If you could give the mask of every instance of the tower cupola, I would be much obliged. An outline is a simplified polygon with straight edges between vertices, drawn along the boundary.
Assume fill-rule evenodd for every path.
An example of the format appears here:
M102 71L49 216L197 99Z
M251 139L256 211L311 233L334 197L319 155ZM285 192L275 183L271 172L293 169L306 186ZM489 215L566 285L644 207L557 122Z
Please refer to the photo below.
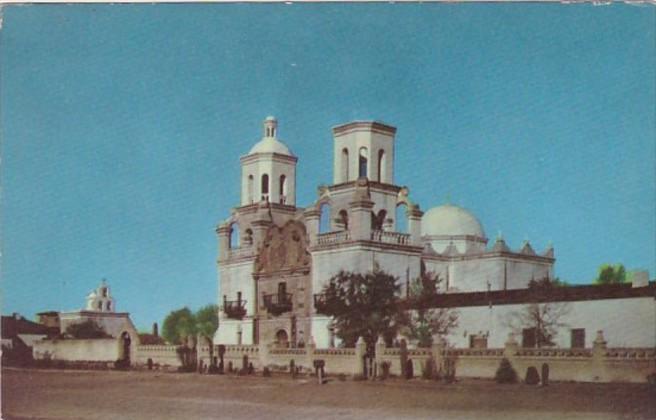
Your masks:
M247 155L241 158L242 174L242 184L241 205L249 205L264 201L286 205L295 205L295 190L296 168L297 159L285 144L278 139L278 123L275 117L269 116L263 122L263 138L253 146Z

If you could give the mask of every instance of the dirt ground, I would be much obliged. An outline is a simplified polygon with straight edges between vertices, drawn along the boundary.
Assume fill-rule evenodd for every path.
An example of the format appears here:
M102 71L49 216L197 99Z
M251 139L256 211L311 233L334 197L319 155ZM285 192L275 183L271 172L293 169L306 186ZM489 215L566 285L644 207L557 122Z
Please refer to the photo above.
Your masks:
M331 379L326 385L320 385L310 378L293 380L286 377L267 378L144 372L36 370L7 368L2 370L2 419L207 419L211 418L252 419L305 418L309 419L348 418L378 419L421 418L460 419L484 418L489 419L528 419L532 420L561 418L576 419L656 419L656 393L645 384L590 384L558 383L542 388L520 385L497 385L490 381L463 381L450 385L417 379L409 381L396 379L379 382Z

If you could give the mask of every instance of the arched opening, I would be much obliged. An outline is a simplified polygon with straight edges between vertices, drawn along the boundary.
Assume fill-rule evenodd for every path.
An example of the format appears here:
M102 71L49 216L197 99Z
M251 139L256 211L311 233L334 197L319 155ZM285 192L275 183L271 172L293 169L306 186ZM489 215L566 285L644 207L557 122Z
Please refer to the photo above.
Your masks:
M280 204L285 204L287 192L286 177L285 175L281 175L279 181L279 190Z
M287 332L285 330L281 329L276 332L276 340L275 342L277 347L287 348L289 345L289 341Z
M254 180L253 175L249 175L248 177L247 184L247 203L251 205L254 201L253 194L254 194L253 190L254 186Z
M329 203L322 203L320 209L319 233L325 233L331 231L331 222L330 218L331 210Z
M269 178L268 174L263 174L261 178L261 192L262 198L261 196L262 201L269 201Z
M343 209L339 211L339 217L340 223L342 226L344 230L348 230L348 212L345 210Z
M102 310L102 301L99 301L97 307L98 305L98 310Z
M376 214L372 211L372 229L375 230L383 230L384 225L387 214L386 210L382 209Z
M341 176L342 174L341 182L348 182L349 180L349 153L347 148L342 149L341 171Z
M120 339L120 348L121 356L119 360L121 361L123 366L129 366L130 364L131 339L129 333L126 331L121 334Z
M407 209L407 205L404 203L399 203L396 208L395 215L395 231L400 232L407 233L408 231Z
M106 302L106 310L109 311L111 310L111 302L107 301L109 302Z
M237 223L233 223L230 225L229 248L238 248L240 245L239 227Z
M367 177L368 175L368 152L367 148L363 147L359 149L359 177Z
M386 176L385 165L385 154L384 150L380 149L378 153L378 169L377 178L379 182L387 182Z

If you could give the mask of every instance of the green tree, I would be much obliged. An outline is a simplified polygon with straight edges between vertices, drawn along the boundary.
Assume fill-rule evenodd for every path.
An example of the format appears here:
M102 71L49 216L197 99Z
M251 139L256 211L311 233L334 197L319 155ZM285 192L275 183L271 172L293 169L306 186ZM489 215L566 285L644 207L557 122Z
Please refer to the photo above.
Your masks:
M598 276L593 282L598 285L614 284L618 284L625 283L627 279L627 274L625 268L622 264L610 265L612 264L602 264L598 270Z
M453 328L457 327L458 323L458 312L451 308L434 308L434 299L438 292L442 280L436 275L430 272L425 272L411 283L407 301L411 310L404 312L401 316L401 332L409 338L417 341L419 347L431 347L434 335L446 335Z
M505 321L506 326L507 326L517 333L522 333L526 330L531 331L534 336L534 340L535 346L539 348L553 346L555 338L559 330L568 326L563 320L571 312L571 305L567 302L554 302L540 303L534 302L526 305L520 310L509 313Z
M66 328L66 333L74 338L79 339L111 338L111 336L107 334L103 327L99 325L96 321L90 319L83 322L71 324Z
M195 335L197 331L196 324L194 316L189 308L185 307L181 309L173 311L165 318L162 329L162 337L168 342L172 344L182 344L188 335Z
M333 317L336 329L336 334L347 347L353 347L361 335L369 346L373 346L380 334L390 344L399 329L400 299L399 295L400 289L397 278L376 268L372 271L364 274L342 271L330 279L329 283L323 289L322 313Z
M214 304L210 304L200 308L194 316L196 327L197 332L202 335L211 339L216 331L218 327L218 306Z

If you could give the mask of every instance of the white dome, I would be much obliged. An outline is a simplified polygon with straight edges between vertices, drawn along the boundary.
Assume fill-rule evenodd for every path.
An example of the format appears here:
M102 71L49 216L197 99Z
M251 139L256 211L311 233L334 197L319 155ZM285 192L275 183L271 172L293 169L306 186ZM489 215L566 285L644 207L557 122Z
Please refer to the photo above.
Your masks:
M262 153L274 153L286 155L293 156L293 155L287 146L283 143L276 139L272 137L265 137L251 148L249 154Z
M427 211L422 218L421 231L422 236L426 235L431 236L458 236L467 235L485 239L485 235L482 226L475 216L467 210L463 208L448 204L441 206L435 207Z

